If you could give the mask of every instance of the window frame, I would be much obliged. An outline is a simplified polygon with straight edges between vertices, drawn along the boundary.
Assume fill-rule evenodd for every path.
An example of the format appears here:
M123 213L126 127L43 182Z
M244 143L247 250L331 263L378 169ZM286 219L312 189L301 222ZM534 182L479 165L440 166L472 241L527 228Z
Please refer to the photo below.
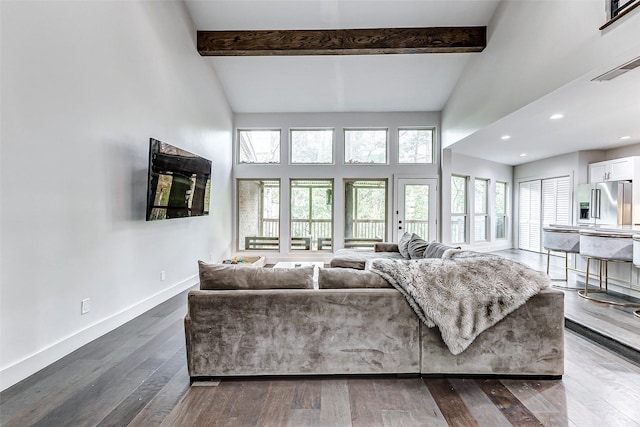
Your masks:
M331 235L330 237L333 242L334 232L335 210L334 211L335 199L335 180L332 178L289 178L289 251L296 252L304 251L304 249L294 249L292 244L294 219L292 213L293 195L294 187L293 183L296 181L326 182L330 183L329 189L331 192L331 217L329 221L329 228ZM314 222L313 213L313 197L312 186L308 187L310 192L309 197L310 202L309 209L309 216L307 219L310 223ZM317 244L317 238L321 236L309 236L312 238L309 250L314 250L314 245L317 252L317 247L314 242ZM322 252L329 251L331 250L322 250Z
M479 178L475 177L474 180L474 242L485 242L489 241L490 232L489 231L490 227L489 204L489 195L490 181L489 179ZM478 183L484 183L484 198L483 202L484 208L484 212L478 212L477 194L476 189ZM484 239L476 239L476 235L477 229L476 230L477 220L480 217L484 217Z
M435 149L435 145L436 127L406 126L402 126L397 128L397 161L399 165L434 165L436 161ZM431 145L430 150L431 162L400 162L401 154L401 148L400 133L403 131L412 131L410 130L421 131L431 131Z
M300 165L304 166L307 165L315 165L326 166L335 165L335 148L336 144L335 139L335 128L327 127L312 127L308 128L302 127L293 127L289 129L288 159L288 164L297 166ZM330 162L315 163L293 162L293 133L297 131L331 131L331 158Z
M451 219L450 223L451 231L453 231L452 225L458 221L453 221L454 217L455 218L463 217L463 227L464 233L464 237L462 241L453 241L453 233L451 233L450 238L452 244L466 244L469 238L468 234L469 200L468 201L469 193L469 176L458 175L453 173L451 176L451 186L450 197L451 213L450 211ZM464 193L463 197L464 203L464 212L455 212L453 209L453 178L459 178L464 179L464 183L463 187Z
M282 164L282 128L236 128L236 145L235 149L236 159L236 165L278 165ZM241 161L241 136L240 136L242 132L278 132L279 136L279 145L277 158L277 162L247 162Z
M508 209L507 211L508 203L508 183L503 181L496 181L495 186L494 195L495 221L496 227L494 237L497 240L508 240ZM504 214L498 214L497 196L498 190L498 186L504 186ZM504 236L500 237L498 235L498 231L497 227L499 222L497 221L502 217L504 226Z
M384 183L384 199L385 203L383 217L383 234L381 238L383 242L388 240L389 214L389 178L343 178L343 193L344 213L343 211L344 219L344 228L341 230L343 239L349 239L355 237L347 237L347 183L350 182L361 182L363 181L380 182ZM357 203L357 193L354 199L354 203ZM354 222L357 224L357 217ZM370 246L373 248L373 244ZM357 206L356 208L355 207L357 213Z
M236 192L236 216L236 232L237 240L236 245L237 251L253 251L245 247L243 239L250 236L241 237L240 204L241 200L240 195L240 186L242 181L252 181L264 183L266 181L278 181L278 217L276 222L278 231L278 247L276 248L258 249L258 250L271 252L280 251L281 245L280 241L281 237L282 203L282 180L279 178L238 178L235 180ZM264 193L262 193L260 201L261 205L260 207L259 220L264 223ZM258 236L261 237L271 237L269 236Z
M350 166L379 166L390 165L390 150L389 131L389 127L365 127L361 128L357 127L342 127L343 143L343 164ZM385 162L381 163L352 162L349 162L347 158L347 132L351 131L385 131Z

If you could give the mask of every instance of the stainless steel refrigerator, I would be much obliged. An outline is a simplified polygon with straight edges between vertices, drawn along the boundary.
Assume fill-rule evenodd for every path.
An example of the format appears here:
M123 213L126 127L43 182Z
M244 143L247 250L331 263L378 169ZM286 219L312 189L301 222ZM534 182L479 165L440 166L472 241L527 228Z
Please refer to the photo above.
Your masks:
M578 224L617 225L630 225L632 222L632 183L629 181L610 181L606 182L593 184L579 184L577 188L576 198L578 205L578 210L579 214L578 219Z

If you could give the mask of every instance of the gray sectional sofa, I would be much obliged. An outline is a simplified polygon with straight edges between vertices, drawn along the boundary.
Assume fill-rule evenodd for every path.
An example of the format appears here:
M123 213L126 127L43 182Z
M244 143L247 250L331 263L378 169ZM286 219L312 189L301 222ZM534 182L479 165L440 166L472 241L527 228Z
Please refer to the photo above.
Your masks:
M188 294L188 312L185 318L188 369L191 379L228 376L359 374L479 375L561 377L563 373L563 332L564 328L563 293L552 289L544 289L498 323L478 336L471 346L459 355L453 355L442 341L438 328L428 328L418 318L401 293L374 272L358 269L341 267L320 269L317 283L313 283L313 268L277 269L208 264L200 262L200 288ZM378 246L379 254L355 250L351 253L337 252L336 258L346 255L353 261L360 255L360 267L369 257L382 256L396 257L393 246Z

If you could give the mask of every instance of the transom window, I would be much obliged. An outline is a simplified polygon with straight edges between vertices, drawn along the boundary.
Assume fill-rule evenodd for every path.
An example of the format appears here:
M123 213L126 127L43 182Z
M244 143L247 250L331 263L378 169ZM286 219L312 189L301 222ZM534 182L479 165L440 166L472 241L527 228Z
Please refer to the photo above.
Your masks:
M331 248L333 209L333 180L306 180L292 179L291 184L291 236L290 249L295 250L319 250Z
M398 162L401 164L429 164L433 163L433 143L434 133L433 129L418 129L400 128L398 131L398 137L399 149Z
M280 163L280 146L281 134L280 130L238 130L238 159L239 163L249 163L276 164Z
M344 146L345 163L352 164L387 164L388 140L388 134L387 129L344 129Z
M333 164L333 147L334 133L333 129L292 129L290 132L290 160L291 164Z

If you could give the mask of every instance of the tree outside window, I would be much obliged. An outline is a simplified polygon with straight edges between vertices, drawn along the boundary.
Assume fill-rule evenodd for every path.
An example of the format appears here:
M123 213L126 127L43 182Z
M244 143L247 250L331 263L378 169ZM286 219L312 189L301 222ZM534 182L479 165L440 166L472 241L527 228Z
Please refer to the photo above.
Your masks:
M345 246L360 244L373 247L375 241L382 241L386 239L387 221L387 180L356 180L349 179L344 181L345 191Z
M507 199L506 195L507 189L507 183L503 182L496 182L495 193L496 228L495 239L506 239L507 235L506 231L507 225Z
M398 132L399 154L398 158L400 164L429 164L433 163L433 141L434 133L433 129L416 129L400 128Z
M345 163L354 164L387 164L387 129L344 129Z
M292 164L333 164L333 141L334 133L333 129L292 129L290 132L290 160Z
M489 181L485 179L475 179L474 186L474 195L475 199L474 208L475 213L474 220L474 241L487 241L487 231L489 223L488 218L488 187Z
M291 250L306 250L322 248L324 242L330 242L332 238L333 202L333 180L290 180L291 184Z
M466 238L467 201L467 177L453 175L451 178L451 243L466 243Z

